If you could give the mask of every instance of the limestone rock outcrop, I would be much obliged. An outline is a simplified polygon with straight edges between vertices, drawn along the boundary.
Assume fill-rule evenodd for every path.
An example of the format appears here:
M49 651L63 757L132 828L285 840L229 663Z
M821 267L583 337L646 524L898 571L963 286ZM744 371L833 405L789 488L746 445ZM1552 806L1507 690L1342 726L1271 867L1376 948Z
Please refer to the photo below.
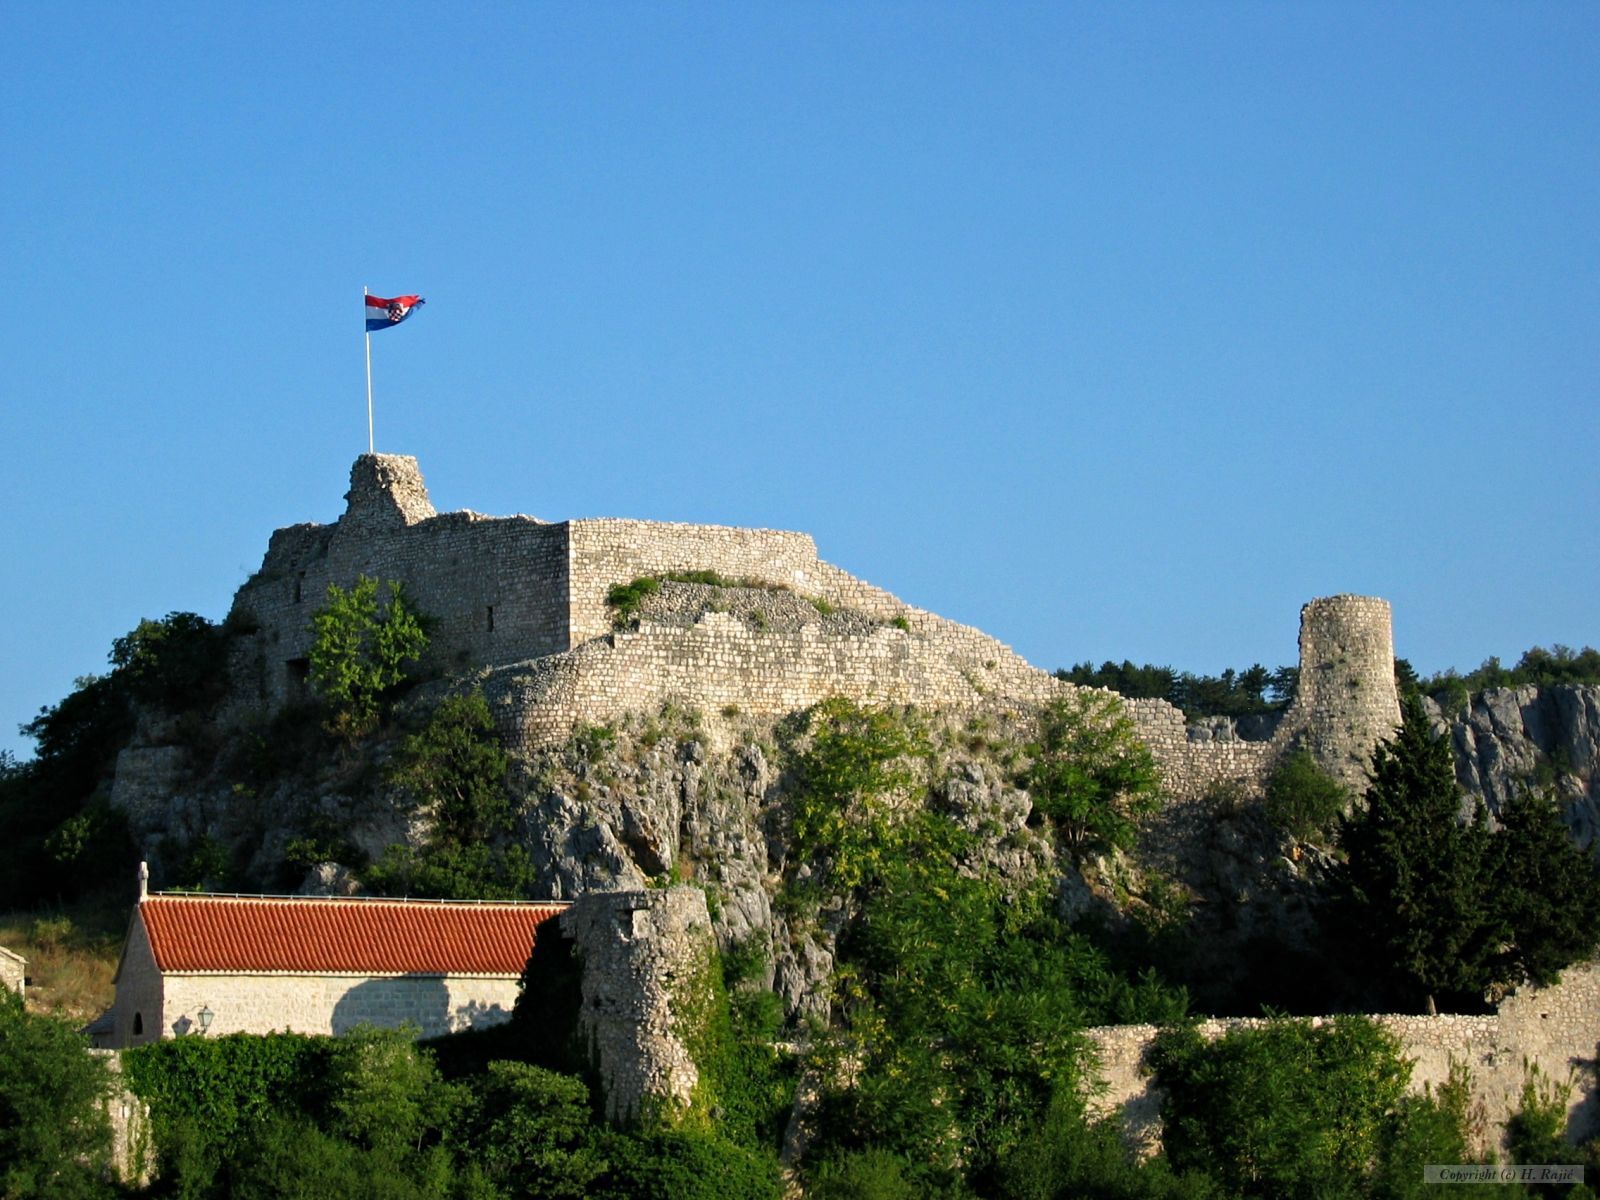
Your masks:
M1600 853L1600 686L1555 685L1542 688L1490 689L1474 696L1466 712L1447 721L1435 703L1431 706L1436 726L1448 732L1455 758L1458 781L1474 797L1482 797L1492 817L1510 796L1529 787L1553 789L1576 840Z

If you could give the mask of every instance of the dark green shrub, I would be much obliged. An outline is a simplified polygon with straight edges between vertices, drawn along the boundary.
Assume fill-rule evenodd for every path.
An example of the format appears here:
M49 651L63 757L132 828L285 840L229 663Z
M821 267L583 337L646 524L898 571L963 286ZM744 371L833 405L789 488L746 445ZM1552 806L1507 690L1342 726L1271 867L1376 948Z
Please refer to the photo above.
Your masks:
M141 620L134 630L114 641L110 657L119 678L134 699L174 714L206 708L215 703L228 688L225 629L194 613L174 611L159 621Z
M625 584L614 584L607 592L606 603L613 611L613 623L619 628L625 627L636 615L644 600L660 591L661 583L659 578L652 576L644 576Z
M598 1131L593 1119L588 1088L579 1079L520 1062L499 1061L489 1063L485 1072L467 1081L469 1098L456 1115L455 1140L465 1159L476 1164L490 1182L518 1197L586 1197L608 1164L596 1143Z
M1235 1029L1209 1044L1192 1027L1164 1031L1149 1054L1157 1085L1165 1091L1163 1144L1174 1169L1202 1171L1238 1195L1276 1200L1361 1194L1362 1182L1375 1166L1379 1140L1401 1104L1410 1071L1394 1036L1366 1018L1340 1017L1318 1027L1305 1020L1279 1019L1263 1026Z
M34 1200L75 1200L110 1195L100 1176L109 1159L110 1129L102 1101L110 1085L105 1063L89 1055L84 1038L56 1018L26 1013L20 996L0 988L0 1197Z
M911 1165L900 1155L881 1147L837 1152L823 1159L809 1170L806 1194L807 1200L921 1200L927 1194L909 1179Z
M776 1155L748 1150L711 1133L686 1129L639 1135L613 1135L604 1142L610 1169L590 1194L597 1200L638 1200L643 1197L669 1197L673 1200L777 1200L782 1193Z
M1308 751L1297 748L1282 760L1268 780L1265 795L1265 813L1275 828L1300 841L1321 840L1333 828L1349 806L1350 796L1344 786L1323 771Z

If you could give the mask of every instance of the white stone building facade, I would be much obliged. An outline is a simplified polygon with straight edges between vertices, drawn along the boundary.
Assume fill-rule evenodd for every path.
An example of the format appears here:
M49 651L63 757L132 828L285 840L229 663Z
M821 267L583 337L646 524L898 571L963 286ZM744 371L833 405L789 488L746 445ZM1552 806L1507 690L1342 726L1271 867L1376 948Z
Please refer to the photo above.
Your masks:
M119 1049L173 1036L284 1031L337 1035L361 1024L389 1027L414 1026L424 1038L509 1021L538 926L566 908L560 903L488 903L346 898L171 895L157 893L142 898L132 917L116 979L116 1000L95 1034L101 1044Z

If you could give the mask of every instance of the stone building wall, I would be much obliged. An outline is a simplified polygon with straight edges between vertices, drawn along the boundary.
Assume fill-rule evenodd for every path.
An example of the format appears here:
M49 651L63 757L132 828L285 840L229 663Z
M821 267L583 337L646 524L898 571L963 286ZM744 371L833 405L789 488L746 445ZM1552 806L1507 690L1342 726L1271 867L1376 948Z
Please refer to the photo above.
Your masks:
M286 1032L339 1035L362 1023L388 1028L414 1025L425 1038L469 1028L483 1028L509 1021L518 991L519 978L506 976L249 974L167 974L164 981L161 1037L199 1033L198 1014L203 1007L214 1013L207 1034Z
M163 1002L163 979L156 962L142 921L136 918L132 921L116 976L116 995L110 1015L112 1026L107 1045L122 1048L140 1045L172 1034L164 1019Z
M518 994L518 976L432 975L361 975L209 972L164 974L158 969L142 921L134 919L118 971L109 1045L120 1049L160 1039L201 1033L198 1013L203 1007L213 1014L207 1034L290 1032L338 1035L361 1023L393 1028L412 1023L428 1038L468 1027L481 1028L509 1021Z
M1415 1093L1447 1082L1452 1061L1469 1067L1473 1100L1484 1107L1491 1140L1499 1137L1504 1122L1518 1109L1528 1063L1557 1083L1573 1082L1567 1136L1576 1142L1600 1133L1600 1091L1596 1085L1595 1062L1600 1040L1600 963L1569 968L1560 984L1546 989L1526 988L1507 997L1494 1015L1382 1015L1372 1018L1400 1038L1403 1056L1414 1060L1410 1086ZM1100 1056L1099 1074L1107 1087L1091 1101L1096 1114L1118 1113L1131 1143L1151 1152L1159 1146L1162 1091L1153 1085L1143 1061L1158 1031L1154 1025L1100 1027L1087 1031ZM1212 1040L1232 1029L1263 1026L1263 1019L1215 1019L1200 1023L1201 1035Z
M25 989L26 969L26 959L0 946L0 991L14 991L19 994L23 994Z
M590 893L576 900L558 919L564 935L571 938L582 963L580 1026L599 1072L608 1120L630 1124L655 1104L664 1116L691 1106L699 1075L686 1041L693 1034L682 1026L689 997L684 995L710 962L716 944L703 892L696 887L637 892Z

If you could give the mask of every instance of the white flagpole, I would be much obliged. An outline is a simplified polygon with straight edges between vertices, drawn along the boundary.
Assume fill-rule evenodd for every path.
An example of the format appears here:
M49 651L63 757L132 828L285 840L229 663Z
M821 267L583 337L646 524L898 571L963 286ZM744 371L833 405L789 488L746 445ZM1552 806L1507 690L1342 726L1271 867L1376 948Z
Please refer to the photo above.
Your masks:
M366 356L367 408L369 431L369 454L375 454L373 427L372 383L370 345L370 333L366 328L366 297L370 295L368 289L364 285L363 292L364 299L363 318L363 324Z

